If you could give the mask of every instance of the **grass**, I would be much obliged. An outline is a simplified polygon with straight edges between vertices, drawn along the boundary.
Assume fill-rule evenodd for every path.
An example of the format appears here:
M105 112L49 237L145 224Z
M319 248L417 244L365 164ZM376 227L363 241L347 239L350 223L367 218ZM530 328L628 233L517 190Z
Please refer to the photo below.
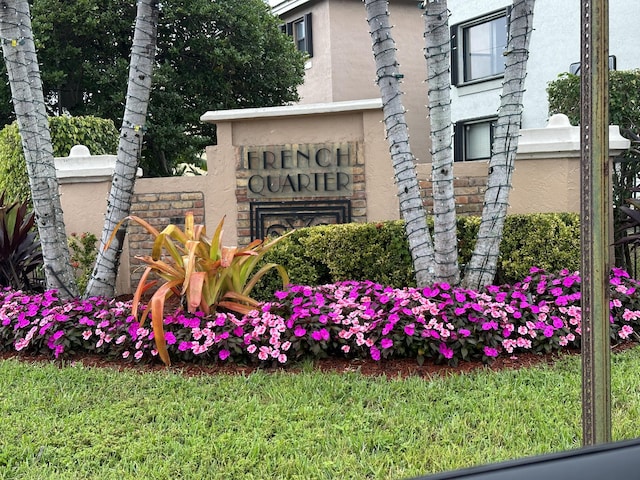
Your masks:
M300 374L256 372L245 376L186 377L175 371L140 373L88 368L80 365L29 364L13 360L0 361L0 414L3 422L0 438L0 479L304 479L399 479L478 464L579 447L581 443L580 358L564 358L553 367L538 367L516 371L491 372L487 371L430 380L370 378L356 374L319 373L308 366ZM612 357L613 436L615 440L640 437L640 347Z

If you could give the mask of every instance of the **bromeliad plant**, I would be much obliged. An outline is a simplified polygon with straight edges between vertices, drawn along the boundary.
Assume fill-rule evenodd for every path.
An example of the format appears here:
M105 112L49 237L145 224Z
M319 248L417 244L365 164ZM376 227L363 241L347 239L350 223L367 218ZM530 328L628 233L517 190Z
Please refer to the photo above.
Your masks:
M186 212L184 230L172 223L160 231L138 216L128 216L119 223L111 238L126 219L134 221L155 237L151 255L136 257L147 265L135 292L132 307L134 315L138 316L138 308L144 294L160 282L156 279L148 279L154 273L164 282L154 292L142 314L139 325L143 325L150 313L156 347L159 355L165 365L171 365L167 349L163 322L164 316L164 306L167 299L174 295L180 297L186 304L189 313L194 313L198 308L207 315L213 310L227 310L244 315L258 307L258 302L250 296L252 289L269 270L276 269L279 273L284 286L290 282L287 272L280 264L268 263L255 272L257 265L267 251L285 236L278 237L268 241L256 240L243 248L222 246L223 217L210 240L206 235L205 226L194 222L193 212Z
M28 275L43 265L43 258L40 243L34 230L35 216L33 212L28 212L28 203L16 201L10 204L5 204L5 191L0 196L0 285L13 287L19 289L32 290L33 286Z

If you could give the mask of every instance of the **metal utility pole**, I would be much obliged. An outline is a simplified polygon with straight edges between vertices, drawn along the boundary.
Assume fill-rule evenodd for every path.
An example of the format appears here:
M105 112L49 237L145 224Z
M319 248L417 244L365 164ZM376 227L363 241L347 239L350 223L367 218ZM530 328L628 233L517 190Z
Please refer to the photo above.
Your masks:
M608 130L608 39L608 0L582 0L581 6L581 196L582 316L582 364L583 386L582 391L583 445L592 445L611 441L611 397L610 376L609 275L610 271L609 248L610 217L609 212L611 192Z

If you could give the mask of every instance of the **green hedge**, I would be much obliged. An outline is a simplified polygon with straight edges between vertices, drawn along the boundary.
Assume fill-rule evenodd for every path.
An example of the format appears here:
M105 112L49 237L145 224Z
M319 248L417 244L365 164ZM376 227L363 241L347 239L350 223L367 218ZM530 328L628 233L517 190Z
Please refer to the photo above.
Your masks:
M91 116L77 117L62 117L50 117L49 121L54 157L60 157L67 156L74 145L81 144L88 147L92 155L115 154L117 150L119 132L112 121ZM18 129L17 122L13 123L4 127L0 132L0 191L6 191L8 199L27 199L31 197L25 161Z
M265 262L275 262L284 266L289 273L291 282L295 284L316 285L346 280L368 280L396 287L415 286L410 255L402 221L389 221L378 223L357 223L311 227L297 230L277 245L265 257ZM532 266L537 266L551 272L557 272L562 269L578 270L580 265L580 234L579 215L571 213L509 215L506 219L495 284L512 283L525 277ZM480 223L480 217L458 217L459 261L463 269L471 257ZM267 299L279 286L275 275L263 279L254 292L256 298Z

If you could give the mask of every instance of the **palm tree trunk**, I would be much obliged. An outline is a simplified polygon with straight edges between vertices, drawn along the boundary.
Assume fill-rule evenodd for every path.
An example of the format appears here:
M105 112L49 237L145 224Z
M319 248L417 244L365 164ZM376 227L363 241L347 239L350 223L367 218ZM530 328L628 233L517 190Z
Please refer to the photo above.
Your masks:
M435 263L437 281L458 284L460 280L458 260L456 217L454 189L451 110L450 51L449 13L446 0L432 0L424 3L426 57L428 76L428 88L432 165L432 173Z
M11 1L7 0L0 11L0 34L4 40L2 46L28 173L36 222L42 248L47 288L58 290L61 297L68 298L78 296L74 272L71 266L61 203L46 110L42 90L42 86L31 26L29 6L26 0Z
M512 181L512 175L517 148L522 111L522 101L528 56L528 50L532 29L533 13L535 0L514 0L511 13L502 96L495 132L482 217L476 244L471 260L466 270L464 283L466 287L478 289L493 282L497 269L497 263Z
M117 223L130 214L136 176L145 128L146 117L149 101L156 48L159 7L158 0L138 0L135 27L130 64L128 85L125 109L120 135L116 165L108 200L104 229L101 238L101 245L92 276L88 284L85 296L101 296L110 297L114 295L116 278L125 234L124 228L119 231L109 249L104 249Z
M377 82L382 96L384 122L391 155L400 206L400 213L405 222L405 228L413 263L417 286L424 286L434 282L435 274L433 245L427 225L426 213L420 193L413 156L410 149L408 128L405 118L405 111L401 99L400 80L402 76L399 71L396 55L396 48L391 33L387 0L364 0L370 32L377 73Z

